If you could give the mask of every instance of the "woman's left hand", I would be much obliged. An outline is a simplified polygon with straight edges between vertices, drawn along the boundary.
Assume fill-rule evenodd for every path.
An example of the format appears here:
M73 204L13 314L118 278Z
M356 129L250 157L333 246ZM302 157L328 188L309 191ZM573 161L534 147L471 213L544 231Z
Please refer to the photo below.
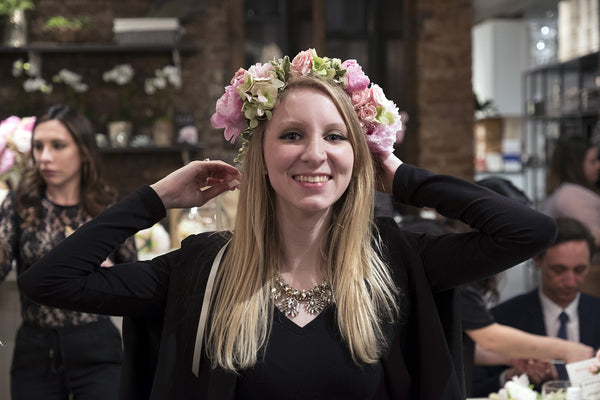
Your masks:
M403 162L392 153L378 153L373 155L376 167L375 174L376 172L376 189L382 192L392 194L393 181L397 169Z

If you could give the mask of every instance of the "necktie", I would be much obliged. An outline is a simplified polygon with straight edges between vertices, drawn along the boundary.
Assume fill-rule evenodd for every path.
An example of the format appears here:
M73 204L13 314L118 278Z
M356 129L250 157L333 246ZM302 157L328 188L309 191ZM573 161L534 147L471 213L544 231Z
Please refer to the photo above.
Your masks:
M567 324L569 320L569 317L564 311L559 314L560 326L557 335L558 338L562 338L563 339L568 340L567 329Z
M567 324L569 320L569 316L563 311L559 316L560 324L558 332L556 337L568 340L567 328ZM557 364L556 366L558 374L559 380L569 380L567 372L564 364Z

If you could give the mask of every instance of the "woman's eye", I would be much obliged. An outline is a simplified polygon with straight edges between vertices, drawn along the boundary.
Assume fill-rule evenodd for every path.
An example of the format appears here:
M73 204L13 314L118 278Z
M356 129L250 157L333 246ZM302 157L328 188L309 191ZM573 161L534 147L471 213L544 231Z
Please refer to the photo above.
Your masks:
M55 143L53 146L54 148L58 150L62 149L66 147L64 143Z
M298 133L294 132L288 132L281 135L280 138L281 139L293 141L300 139L300 135Z
M348 140L347 137L344 136L340 134L330 134L326 136L326 140L331 141L344 141Z
M42 151L43 149L43 145L35 143L33 145L33 149L36 151Z

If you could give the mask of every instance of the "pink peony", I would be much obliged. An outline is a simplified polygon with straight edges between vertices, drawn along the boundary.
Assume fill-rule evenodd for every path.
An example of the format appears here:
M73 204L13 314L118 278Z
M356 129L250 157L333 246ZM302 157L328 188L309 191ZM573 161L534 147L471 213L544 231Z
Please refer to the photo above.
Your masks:
M358 90L364 90L369 86L370 80L366 74L362 70L362 68L355 60L351 59L352 60L347 60L342 63L342 67L347 70L346 75L348 85L346 89L348 93L352 93Z
M394 150L394 145L396 142L396 132L392 126L388 125L374 124L370 125L371 131L366 133L367 141L369 148L373 153L392 153Z
M313 61L314 49L308 49L297 54L292 61L290 67L290 72L292 76L304 76L308 74L312 68Z
M228 85L225 89L225 93L218 100L216 106L216 112L211 116L210 121L213 127L218 129L225 128L224 137L233 144L247 126L246 120L242 112L243 102L236 90L236 88L240 82L238 78L237 85Z

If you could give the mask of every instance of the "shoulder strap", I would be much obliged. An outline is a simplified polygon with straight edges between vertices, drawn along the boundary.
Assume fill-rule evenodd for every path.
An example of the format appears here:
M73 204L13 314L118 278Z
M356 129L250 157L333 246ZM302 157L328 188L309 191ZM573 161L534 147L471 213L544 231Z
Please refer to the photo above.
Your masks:
M194 349L192 371L197 378L199 374L199 369L203 343L203 338L205 331L207 320L209 303L212 293L217 272L219 268L222 257L229 243L228 241L218 252L213 262L209 275L206 286L199 320L197 330Z

